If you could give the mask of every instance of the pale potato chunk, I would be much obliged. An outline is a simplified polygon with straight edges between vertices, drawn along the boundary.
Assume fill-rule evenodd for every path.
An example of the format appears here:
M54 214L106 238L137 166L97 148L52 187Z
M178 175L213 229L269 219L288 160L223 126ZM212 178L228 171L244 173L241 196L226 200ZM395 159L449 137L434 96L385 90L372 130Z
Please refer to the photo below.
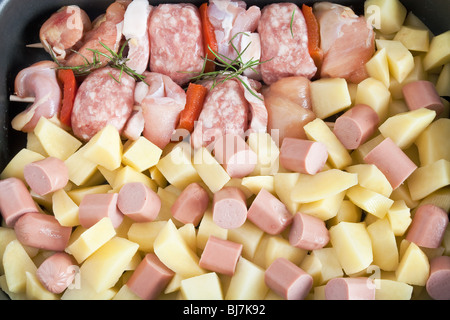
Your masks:
M372 244L373 258L373 264L379 266L382 270L389 271L395 271L399 263L399 259L398 250L396 242L395 235L387 218L382 218L384 219L379 219L368 226L367 227L367 231L371 239Z
M151 189L156 192L157 190L157 186L155 182L151 178L145 174L129 166L125 166L119 168L115 175L114 182L112 186L114 191L115 192L119 192L122 186L127 183L134 182L140 182L144 184Z
M419 135L415 141L416 147L417 145L420 160L420 164L423 166L433 163L440 159L444 159L450 162L450 139L447 138L450 137L450 119L446 118L440 118L432 123Z
M27 134L27 138L26 149L36 152L44 156L44 157L48 157L48 155L37 137L34 133L35 132L28 132Z
M407 10L399 0L368 0L364 2L365 16L367 20L371 22L374 28L385 34L391 34L399 31L404 21L407 14Z
M328 227L330 227L337 224L342 221L351 222L359 222L361 221L362 211L361 209L348 199L344 199L341 204L336 215L332 218L326 222Z
M410 208L406 204L404 200L396 200L388 210L386 216L390 223L391 228L395 236L403 236L411 223L412 222Z
M59 296L53 293L48 291L41 283L37 277L35 273L32 273L28 271L25 272L26 280L26 293L27 299L32 300L58 300Z
M164 176L156 166L156 165L149 169L150 177L153 181L155 181L158 187L164 188L168 185L168 181L166 180Z
M443 159L434 162L430 164L417 168L409 177L406 181L408 185L412 200L419 200L427 196L433 192L437 190L450 184L450 161Z
M391 199L395 201L399 200L403 200L407 206L407 207L412 208L413 208L419 205L419 201L417 200L412 200L410 192L407 183L404 183L401 185L393 191L390 197Z
M27 279L26 276L26 272L31 272L29 273L35 274L37 267L28 255L21 243L17 240L12 240L6 247L3 256L2 261L6 279L7 286L9 290L14 293L18 293L25 292Z
M264 265L267 269L277 258L281 257L285 258L290 261L297 265L299 265L307 254L309 251L299 248L295 247L290 244L288 240L279 235L274 236L270 236L267 241L265 248L265 261Z
M106 289L99 292L97 292L93 286L84 278L82 273L77 274L78 278L76 278L75 285L70 286L66 289L61 297L61 300L110 300L116 295L118 291L115 287Z
M228 229L228 240L239 243L243 244L242 256L250 260L252 260L264 234L264 232L259 228L251 222L248 219L243 225L238 228L232 229Z
M408 246L406 250L401 257L401 259L397 269L396 268L395 274L398 281L406 283L412 285L424 286L428 278L430 270L430 265L427 257L423 251L415 244L411 242Z
M257 156L257 161L255 167L253 171L250 175L272 175L278 172L279 167L279 163L278 159L280 151L279 152L280 141L277 139L278 135L262 132L251 132L248 137L248 144L251 150L255 152Z
M335 194L327 197L323 199L307 203L300 204L298 211L318 218L324 221L328 220L336 216L339 209L344 198L346 192L345 190Z
M226 240L228 236L228 230L220 227L213 221L212 214L212 210L210 206L204 214L202 220L201 220L198 228L196 240L197 244L197 248L202 250L205 246L208 239L211 235L218 237L218 238Z
M358 185L350 188L347 192L347 197L355 204L362 209L374 215L379 218L383 218L386 214L388 209L390 208L394 201L391 199L381 194Z
M385 176L375 165L371 164L357 164L348 167L344 170L351 173L356 173L358 176L358 185L384 195L385 197L389 197L393 191L392 187L389 182Z
M69 180L78 186L82 185L88 181L95 173L97 170L97 163L90 160L85 157L86 145L78 150L67 158L64 162L68 169L69 175Z
M338 277L343 277L344 273L335 248L331 247L319 249L311 251L311 256L317 258L321 266L319 270L318 281L319 284L324 284L330 280L330 279Z
M225 300L253 300L264 299L269 289L265 283L264 278L264 270L252 262L242 257L238 261L235 272L231 279L228 289L225 296Z
M381 123L387 118L389 106L391 95L388 89L383 82L371 77L369 77L359 83L357 89L355 101L355 104L365 104L371 107L376 112L379 117L379 123Z
M346 109L351 106L351 99L346 80L342 78L324 78L311 82L310 86L311 96L311 101L314 112L318 118L323 119ZM327 91L327 95L323 93Z
M207 148L203 147L195 151L193 159L193 165L197 172L200 177L210 190L214 193L220 190L231 178L222 166L210 153Z
M64 189L56 190L52 195L52 210L55 217L62 226L76 226L80 224L78 213L79 213L79 208L77 204L73 201Z
M126 165L133 167L137 171L141 172L157 164L162 154L162 149L155 145L150 141L141 135L138 139L130 143L124 150L122 157L122 162Z
M377 288L375 292L375 300L410 300L412 295L413 287L406 283L393 280L385 279L375 279L375 284Z
M178 228L178 231L190 249L195 253L197 248L196 243L196 229L193 223L188 223Z
M20 179L25 182L23 171L24 167L28 164L37 161L45 159L45 157L39 153L35 152L26 148L23 148L13 157L3 170L0 175L0 179L5 179L13 177Z
M440 73L436 83L436 89L439 95L439 96L443 97L446 96L450 96L450 63L446 63Z
M409 26L402 26L400 30L396 34L393 40L402 42L405 47L410 51L425 52L429 51L429 34L428 30Z
M414 68L414 61L413 57L411 53L400 41L390 40L376 40L376 45L378 49L386 48L389 66L390 73L397 81L401 83L409 74Z
M435 68L439 67L446 64L450 62L450 45L449 47L450 39L450 30L442 33L432 38L429 49L423 60L425 71L431 71Z
M161 201L161 207L157 217L156 217L155 221L166 221L172 218L172 214L171 209L172 206L175 202L181 192L181 191L171 185L166 188L158 188L157 193ZM178 228L182 224L178 220L174 219L174 223ZM171 186L174 188L169 187Z
M211 272L196 276L187 279L181 280L181 284L180 288L183 298L187 300L223 300L223 295L221 285L219 278L215 272Z
M322 263L317 255L307 254L299 266L302 269L313 277L313 287L316 287L323 283L322 276L322 270L323 266ZM341 270L342 272L342 267Z
M435 205L444 209L445 211L450 212L450 186L448 186L439 189L422 199L418 205L431 204Z
M11 241L16 240L17 240L16 234L13 228L5 227L0 227L0 261L3 261L3 256L7 246ZM24 249L31 258L35 257L38 253L39 252L39 248L32 247L28 246L23 246ZM4 274L3 263L0 263L0 274Z
M273 182L275 193L280 200L284 203L289 211L293 214L297 212L299 207L299 203L291 200L291 190L296 184L301 174L297 172L293 172L291 173L278 173L273 176L274 179Z
M254 194L258 194L260 190L264 188L267 191L273 194L275 194L274 180L274 176L268 175L264 176L247 176L242 178L242 185L252 192Z
M121 286L121 287L117 293L112 299L113 300L142 300L142 299L129 289L129 287L125 284Z
M153 252L153 245L154 241L159 233L166 224L166 221L152 221L150 222L139 222L133 223L130 227L128 231L128 235L127 236L129 240L139 244L139 249L144 252Z
M387 57L386 49L382 48L381 50L377 50L371 59L367 62L365 66L369 76L380 81L388 88L390 83L390 78L389 67Z

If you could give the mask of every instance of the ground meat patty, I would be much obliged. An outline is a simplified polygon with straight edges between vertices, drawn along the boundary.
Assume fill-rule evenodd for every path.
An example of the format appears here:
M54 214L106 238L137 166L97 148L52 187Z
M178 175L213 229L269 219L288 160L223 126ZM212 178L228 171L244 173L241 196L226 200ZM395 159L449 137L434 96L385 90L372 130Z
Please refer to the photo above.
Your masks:
M169 76L174 82L180 85L186 84L196 73L202 71L204 51L202 36L202 27L198 8L191 4L161 4L153 10L150 20L149 28L150 46L150 71L160 73Z
M110 67L105 67L92 72L82 83L77 92L71 117L72 127L75 136L86 141L93 137L99 131L108 124L111 124L121 132L133 109L134 97L135 80L123 72L119 84L117 81L119 79L120 71Z

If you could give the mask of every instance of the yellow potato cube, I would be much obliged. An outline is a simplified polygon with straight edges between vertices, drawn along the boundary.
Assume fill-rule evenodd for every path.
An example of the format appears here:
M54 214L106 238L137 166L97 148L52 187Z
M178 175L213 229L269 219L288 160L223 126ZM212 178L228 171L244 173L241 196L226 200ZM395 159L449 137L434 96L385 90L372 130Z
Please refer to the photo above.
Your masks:
M388 88L390 83L390 78L389 67L387 58L386 49L382 48L381 50L377 50L373 56L366 64L366 69L370 77L380 81Z
M331 169L326 171L320 172L314 175L301 174L297 183L291 192L291 197L292 201L304 203L316 201L335 195L344 191L357 184L358 182L357 174L347 172L336 169Z
M210 206L204 214L202 219L198 227L197 235L196 239L196 243L197 248L203 250L209 237L212 235L222 239L226 240L228 236L228 230L220 227L213 221L212 214L212 210Z
M409 111L405 101L400 99L396 99L394 98L390 100L389 108L388 117L391 117L397 114L402 113Z
M371 107L378 114L379 118L379 123L383 123L383 122L387 117L389 109L389 105L391 94L388 89L383 82L371 77L369 77L362 81L358 84L357 89L355 100L355 104L365 104Z
M103 129L96 133L89 141L86 145L86 149L84 152L84 157L92 162L104 167L109 170L117 169L121 164L123 147L119 132L113 125L106 125Z
M345 190L338 193L317 201L306 203L300 204L298 211L309 215L314 216L324 221L328 220L336 216L339 209L344 198L346 192Z
M402 42L407 49L411 51L426 52L429 50L429 34L428 30L409 26L402 26L393 39L393 40Z
M81 147L82 143L77 139L69 133L60 127L44 117L41 117L36 126L34 130L34 133L39 140L48 155L54 157L58 158L64 161L80 147Z
M70 156L64 161L69 173L69 180L78 186L85 184L97 171L97 163L93 162L85 157L86 144L77 151Z
M426 71L430 71L435 68L441 66L450 62L450 45L449 47L450 39L450 30L442 33L432 38L429 48L427 53L423 59L424 67Z
M150 177L143 173L138 171L133 168L129 166L124 166L117 171L114 179L113 188L114 192L119 192L122 186L127 183L134 182L141 182L147 186L151 189L156 192L157 190L157 185Z
M321 142L325 144L327 148L329 157L328 156L328 160L334 168L341 169L351 164L352 163L352 159L348 151L342 144L323 120L317 118L304 126L305 133L310 140Z
M53 213L55 217L62 226L76 226L80 224L78 213L79 209L78 205L72 200L64 189L56 190L52 195L52 207Z
M18 293L25 292L27 279L26 276L26 272L31 272L29 273L35 274L37 267L28 255L21 243L17 240L12 240L6 247L3 256L2 261L6 279L7 286L9 290L14 293Z
M53 293L48 291L41 283L37 277L35 273L32 273L28 271L26 271L26 295L28 300L58 300L59 296Z
M428 259L424 252L414 243L410 243L402 256L398 267L395 272L396 277L398 281L406 283L411 285L424 286L428 278L430 270L430 267Z
M366 188L357 185L349 189L346 194L349 199L355 204L362 209L374 215L379 218L383 218L386 214L388 210L394 202L393 200L381 194Z
M3 274L1 275L0 276L0 289L12 300L26 300L27 298L26 293L24 292L15 293L10 291L7 285L6 278L7 277Z
M310 88L311 94L311 102L315 113L318 118L323 119L346 109L351 105L351 99L346 80L342 78L323 78L311 82ZM323 94L323 92L327 92L327 94Z
M155 253L162 262L173 271L183 276L188 277L197 276L206 272L198 265L199 261L198 256L189 247L179 233L172 220L168 220L165 226L160 231L154 241L153 247Z
M436 83L436 89L439 95L439 96L443 97L446 96L450 96L450 63L446 63L440 73Z
M265 273L263 269L252 262L242 257L238 261L235 272L231 279L228 289L225 296L225 300L257 300L264 299L269 289L266 285L264 279Z
M70 286L66 289L61 297L61 300L110 300L116 295L118 291L115 287L113 288L108 288L99 292L96 291L94 286L92 285L85 279L83 274L79 272L77 276L78 278L75 285Z
M419 200L429 195L433 192L437 190L450 184L450 161L444 159L440 159L432 163L418 168L408 177L407 182L411 196L412 200Z
M375 300L410 300L412 295L413 287L406 283L393 280L385 279L375 279L375 284L377 288L375 292Z
M278 173L273 176L274 179L273 182L275 193L280 200L284 203L289 211L293 214L297 212L299 207L299 203L291 200L291 192L292 188L296 185L301 173L293 172L291 173Z
M435 119L436 113L435 111L427 108L418 109L395 115L387 119L384 123L379 126L379 130L385 138L391 138L394 143L401 149L406 149L410 147L418 137L432 122Z
M410 208L406 204L404 200L396 200L388 210L386 216L390 223L391 228L395 236L403 236L408 228L412 221L411 217Z
M321 272L323 267L322 263L317 255L315 255L307 254L299 266L302 269L313 277L313 287L316 287L323 283L322 277L322 273Z
M157 164L162 154L162 149L161 149L143 136L141 136L136 140L131 142L124 150L122 157L122 163L131 167L140 172L141 172Z
M146 252L153 252L153 245L154 241L159 233L166 224L166 221L152 221L150 222L137 222L132 224L129 229L127 236L129 240L139 244L139 250Z
M450 136L450 119L446 118L440 118L433 122L419 135L415 141L416 147L417 145L421 165L424 166L433 163L438 160L443 159L450 161L450 139L447 138Z
M389 197L393 191L392 187L389 182L385 176L375 165L371 164L357 164L348 167L344 170L351 173L356 173L358 176L358 185L384 195L385 197Z
M448 186L439 189L422 199L418 205L431 204L435 205L442 208L449 213L450 209L450 186Z
M112 224L111 219L107 218L103 218L92 226L80 234L65 250L68 253L74 256L78 263L81 263L91 256L94 252L105 244L115 236L116 232Z
M330 235L330 241L337 254L339 261L343 269L346 274L351 274L359 272L367 268L372 263L373 259L371 240L364 223L341 222L329 229Z
M399 31L404 21L407 14L407 10L399 0L368 0L364 2L365 18L373 24L374 28L385 34L391 34Z
M3 170L0 175L0 179L6 179L12 177L18 178L25 182L23 171L24 167L28 164L37 161L45 159L45 157L39 153L25 148L23 148L13 157Z
M367 141L361 145L355 150L352 152L351 156L354 164L359 164L364 163L364 158L371 150L385 139L380 133L373 138Z
M328 227L330 227L337 224L342 221L351 222L359 222L361 221L362 211L361 209L348 199L344 199L341 204L336 215L332 218L326 222Z
M277 258L281 257L285 258L290 261L297 265L299 265L305 257L309 251L299 248L295 247L290 244L288 240L279 235L274 236L270 236L267 240L265 248L265 261L264 265L267 269Z
M390 74L400 83L404 81L409 74L414 68L414 59L410 51L404 46L402 42L393 40L385 40L377 39L376 42L377 49L386 48L389 66Z
M26 149L36 152L44 156L44 157L48 157L48 155L37 137L34 133L35 132L28 132L27 134L27 138Z
M113 300L143 300L138 296L132 291L129 288L126 284L123 284L117 293L112 299Z
M197 150L194 154L193 163L195 169L202 180L213 193L218 191L230 180L230 176L228 174L219 162L213 157L206 147L202 147Z
M181 280L181 284L180 288L183 298L187 300L223 300L223 295L219 278L215 272L211 272L196 276L187 279Z
M11 241L16 240L17 240L16 234L13 228L5 227L0 227L0 261L3 261L3 256L7 246ZM34 257L38 253L39 249L37 248L27 246L23 246L25 250L30 257ZM0 274L4 274L3 264L1 262L0 265Z
M267 191L273 194L275 194L274 182L274 176L267 175L265 176L247 176L243 178L242 179L242 185L252 192L254 194L258 194L260 190L264 188Z
M383 270L388 271L395 271L399 263L399 259L398 250L395 237L389 221L386 217L382 219L379 219L368 226L367 227L367 232L368 232L372 242L373 259L373 263L379 267Z
M86 194L101 193L106 193L112 190L110 186L106 184L104 185L100 185L96 186L73 189L67 192L67 193L71 199L75 202L75 204L79 206L80 205L82 200Z
M242 256L250 260L252 260L263 236L264 232L259 228L251 222L248 219L241 227L233 229L228 229L228 235L227 239L234 242L241 243L243 246L242 252Z
M191 223L188 223L178 228L178 231L190 249L194 252L196 252L197 248L196 243L197 242L196 237L196 230L195 226Z
M153 181L155 181L158 187L165 188L168 184L167 180L165 178L156 166L156 165L149 169L150 177Z
M391 199L395 201L399 200L403 200L405 203L409 208L413 208L420 204L418 200L412 200L411 197L407 183L404 183L394 190L393 191L390 197Z
M161 201L161 207L157 217L156 217L155 221L166 221L172 218L171 208L181 192L181 191L177 189L177 192L172 192L174 188L169 187L173 185L169 185L168 187L164 188L158 188L157 193ZM174 219L173 223L178 227L182 225L178 220Z
M340 277L344 276L343 270L338 258L336 250L332 246L327 248L317 249L312 251L310 256L316 257L320 263L321 267L319 271L319 277L318 284L324 284L333 278Z
M278 135L262 132L254 132L249 134L248 139L248 144L250 148L256 153L257 157L257 161L254 169L251 175L272 175L278 172L279 166L279 160L278 162L280 141L276 137Z

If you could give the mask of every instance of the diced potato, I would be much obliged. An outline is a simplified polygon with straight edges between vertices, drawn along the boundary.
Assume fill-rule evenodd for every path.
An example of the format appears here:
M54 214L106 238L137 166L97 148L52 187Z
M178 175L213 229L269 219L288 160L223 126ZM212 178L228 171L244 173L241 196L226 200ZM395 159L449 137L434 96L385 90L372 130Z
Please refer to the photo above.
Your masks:
M27 138L26 149L36 152L44 156L44 157L48 157L48 155L37 137L34 133L35 132L28 132L27 134Z
M404 21L407 14L407 10L406 9L399 0L368 0L364 2L365 16L367 20L371 22L375 29L377 29L385 34L391 34L399 31Z
M322 270L323 266L317 255L313 255L309 254L305 256L305 257L302 261L299 267L312 276L313 280L313 287L316 287L323 283L322 276Z
M425 71L431 71L435 68L439 67L446 64L450 62L450 45L449 47L450 39L450 30L442 33L432 38L428 51L423 60Z
M320 172L314 175L301 174L297 183L293 189L292 188L291 197L292 201L304 203L316 201L335 195L344 191L357 184L358 182L357 174L347 172L336 169L332 169Z
M85 145L66 159L64 164L67 166L69 174L69 180L78 186L85 184L95 173L97 170L97 163L95 163L85 157L86 145Z
M439 95L439 96L443 97L446 96L450 96L450 63L446 63L440 73L436 83L436 89Z
M326 300L325 291L325 286L327 285L323 285L321 286L317 286L313 288L314 293L313 294L313 300Z
M35 274L28 271L26 271L26 293L27 299L32 300L55 300L59 299L59 296L53 293L48 291L41 283Z
M395 236L403 236L411 223L412 222L410 208L406 204L404 200L396 200L388 210L386 216L390 223L391 228Z
M274 180L273 181L275 193L280 200L284 203L289 211L293 214L297 212L299 207L299 203L291 200L291 190L296 184L301 174L297 172L293 172L291 173L278 173L273 176Z
M398 114L387 119L384 123L379 126L379 130L385 138L391 138L398 147L402 149L406 149L410 147L421 133L428 127L435 118L436 112L433 110L425 108L418 109Z
M13 228L5 227L0 227L0 261L3 261L3 256L7 246L11 241L16 240L17 240L16 234ZM23 246L24 249L31 258L35 257L38 253L39 252L39 248L32 247L24 245ZM0 274L4 274L3 263L0 263Z
M118 291L115 287L113 288L108 288L99 292L97 292L93 286L84 278L84 274L79 273L78 283L74 286L70 286L66 289L61 297L61 300L110 300L116 295Z
M129 166L124 166L117 171L114 179L113 188L114 192L119 192L122 186L127 183L134 182L141 182L147 186L151 189L156 192L157 190L157 186L155 182L151 178L145 174L136 170Z
M82 144L79 140L63 129L44 117L41 117L36 126L34 130L34 133L39 140L48 155L54 157L58 158L64 161L78 149Z
M25 181L23 171L24 167L28 164L37 161L45 159L45 157L39 153L35 152L26 148L23 148L13 157L3 170L0 175L0 179L6 179L12 177L14 177Z
M399 258L397 246L395 236L392 229L389 221L386 217L382 219L379 219L373 223L367 226L367 231L371 239L372 244L373 258L373 263L379 267L383 270L388 271L395 271L397 267L399 262Z
M418 137L415 141L415 143L418 149L420 161L421 165L424 166L435 162L440 159L444 159L450 162L450 139L447 138L450 137L450 119L446 118L440 118L435 121L428 126Z
M319 279L318 284L324 284L333 278L337 277L341 277L344 275L343 270L338 258L335 248L331 247L326 248L318 249L311 251L311 256L316 257L320 263L321 267L319 273Z
M162 150L150 141L141 135L138 139L130 143L124 151L122 157L122 162L126 165L128 165L140 172L141 172L157 164L162 154Z
M197 240L197 248L203 250L209 237L212 235L222 239L226 240L228 236L228 230L220 227L213 221L212 214L212 210L210 206L204 214L202 220L201 220L198 228L196 242Z
M379 123L382 123L387 117L389 109L389 104L391 95L388 89L383 82L371 77L369 77L362 81L358 84L356 96L355 100L355 104L365 104L371 107L378 114L379 118Z
M235 272L231 279L228 289L225 296L225 300L257 300L264 299L269 289L266 285L264 279L265 273L263 269L245 258L241 257L238 261Z
M442 208L449 213L450 209L450 186L448 186L439 189L422 199L418 205L431 204L435 205Z
M263 236L264 232L259 228L251 222L248 219L241 227L233 229L228 229L228 240L239 243L243 244L242 255L247 259L252 260L254 256L260 242Z
M264 176L260 175L262 176L247 176L242 178L242 185L252 192L254 194L258 194L260 190L264 188L267 191L275 195L274 176L268 175Z
M193 164L198 174L202 180L213 193L218 191L230 180L230 176L228 174L219 162L213 157L208 149L203 147L195 151L193 159Z
M412 200L419 200L427 196L433 192L441 188L450 184L450 161L442 159L427 165L418 168L408 177L407 182L411 196Z
M373 56L366 64L366 69L370 77L380 81L388 88L390 83L390 78L389 67L387 57L386 49L382 48L381 50L377 50Z
M344 199L341 204L336 215L334 217L327 221L327 226L330 227L337 224L342 221L351 222L359 222L361 221L362 211L361 209L348 199Z
M305 133L310 140L321 142L325 144L327 148L328 154L328 160L334 168L341 169L351 164L352 163L352 159L348 151L342 144L332 131L323 120L317 118L304 126Z
M323 78L312 82L311 82L310 86L311 98L311 102L315 113L318 118L323 119L346 109L351 105L351 100L346 80L342 78ZM327 95L322 93L327 92Z
M75 202L75 204L79 206L80 205L83 198L86 194L92 194L96 193L97 194L110 192L108 191L112 190L110 185L104 184L106 185L101 185L89 187L85 187L76 189L73 189L67 192L67 193L71 199Z
M280 141L273 136L268 133L262 132L254 132L249 134L248 139L248 144L250 148L256 153L257 157L257 162L253 171L251 175L270 175L274 174L278 172L279 166L279 160L278 162Z
M202 181L191 161L191 148L189 143L184 142L180 142L166 155L162 157L156 166L160 171L169 183L181 190L191 183Z
M343 269L346 274L351 274L359 272L367 268L372 263L373 259L371 240L364 223L341 222L329 229L330 235L330 241L336 252L340 263Z
M365 164L363 163L350 166L345 169L347 172L354 173L358 174L358 185L376 192L388 197L391 195L393 189L389 182L385 176L375 165L371 164Z
M424 286L428 278L430 270L430 267L428 259L424 252L415 244L411 242L402 256L398 267L395 272L396 277L398 281L406 283L412 285Z
M215 272L212 272L182 280L180 289L182 295L184 299L189 300L223 300L223 295L219 278Z
M335 194L327 197L323 199L307 203L300 204L298 211L318 218L324 221L328 220L336 216L339 209L344 198L346 192L345 190Z
M281 257L285 258L290 261L297 265L299 265L308 253L306 250L292 246L287 239L284 238L279 235L275 236L271 236L268 238L265 250L265 268L268 268L277 258Z
M172 218L172 214L171 209L172 206L175 202L181 192L181 191L177 189L177 191L179 192L173 192L169 189L175 189L177 188L168 188L172 185L167 186L169 187L163 188L158 188L157 193L161 201L161 207L157 217L156 217L155 221L166 221ZM173 221L177 227L181 226L181 222L180 222L175 219Z
M154 241L153 247L155 253L162 262L173 271L187 277L191 276L196 276L204 273L205 271L198 265L199 261L199 257L192 251L178 232L178 231L172 220L168 220L165 226L160 231Z
M393 98L390 102L389 107L388 117L390 117L400 113L403 113L409 111L409 109L406 104L406 102L402 99L397 99Z
M374 279L377 288L375 292L375 300L410 300L412 295L413 287L403 282L393 280L385 279Z
M396 34L393 40L402 42L405 47L410 51L427 52L429 48L429 34L428 30L409 26L402 26L400 30Z
M111 219L107 218L103 218L92 226L80 234L75 240L75 237L69 246L65 250L66 252L74 256L78 263L81 263L91 256L94 252L105 244L115 236L116 232L112 224Z
M21 243L17 240L12 240L6 247L3 256L2 261L6 279L7 286L9 290L14 293L18 293L25 292L27 279L26 278L26 272L31 272L29 273L35 274L37 267L28 255Z
M114 286L139 248L139 245L126 239L118 237L114 237L107 242L91 255L87 258L80 268L80 272L95 292L99 293L108 289Z
M403 94L402 90L403 86L411 82L421 80L429 80L428 76L423 67L422 56L413 56L414 63L414 67L412 70L402 82L399 81L393 77L391 77L390 82L389 90L393 99L403 99Z
M56 190L52 195L52 210L55 217L62 226L76 226L80 224L78 213L79 211L78 205L72 200L64 189Z
M113 300L143 300L138 296L132 291L129 288L126 284L123 284L117 293L112 299Z
M153 252L153 244L155 239L161 230L165 225L167 221L152 221L150 222L139 222L133 223L130 227L128 231L128 235L127 236L129 240L139 244L139 250L146 252Z
M408 207L412 208L416 207L419 203L419 202L420 201L411 199L411 196L407 183L404 183L398 187L394 190L393 191L390 197L391 199L395 201L399 200L403 200Z
M196 230L195 226L191 223L186 223L188 224L185 224L179 228L178 227L178 231L190 249L194 252L196 252L197 248L196 243Z
M390 73L397 81L401 83L409 74L414 68L414 61L413 57L411 53L400 41L390 40L376 40L376 45L378 49L386 48L389 66Z
M429 31L430 33L430 37L433 36L433 35L426 25L411 11L409 11L405 19L404 24L405 26L414 27L420 29L424 29Z
M394 201L391 199L381 194L358 185L350 188L347 192L347 197L355 204L362 209L374 215L379 218L383 218L386 214L388 209L390 208Z
M167 180L166 179L156 166L156 165L149 169L150 177L153 181L155 181L158 187L165 188L168 184Z
M177 273L175 273L175 274L169 283L166 287L164 291L164 294L167 294L175 292L179 290L181 286L181 281L185 279L186 278Z

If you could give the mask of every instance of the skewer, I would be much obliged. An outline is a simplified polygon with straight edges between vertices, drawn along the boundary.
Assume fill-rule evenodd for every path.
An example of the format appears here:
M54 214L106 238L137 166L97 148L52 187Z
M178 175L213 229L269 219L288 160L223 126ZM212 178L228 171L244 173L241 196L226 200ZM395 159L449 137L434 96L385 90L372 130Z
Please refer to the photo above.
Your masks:
M21 98L15 95L10 95L9 98L10 101L19 102L31 103L35 102L35 97L27 97Z
M31 48L37 48L44 49L44 48L43 44L39 42L40 43L37 43L27 44L26 47Z

